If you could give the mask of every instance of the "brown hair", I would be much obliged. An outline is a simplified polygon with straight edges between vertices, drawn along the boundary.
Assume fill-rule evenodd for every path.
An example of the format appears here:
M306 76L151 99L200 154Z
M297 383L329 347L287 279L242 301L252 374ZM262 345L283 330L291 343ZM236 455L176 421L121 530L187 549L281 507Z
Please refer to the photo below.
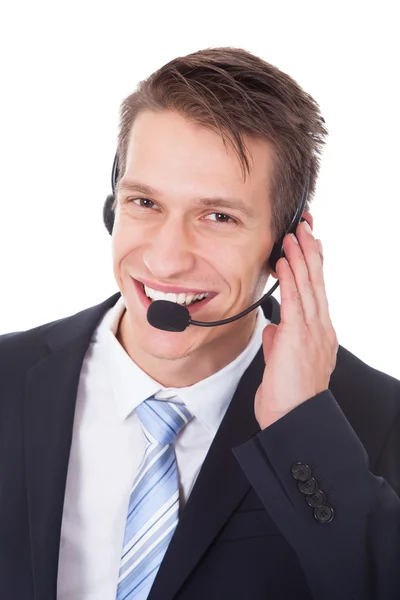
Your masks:
M132 125L137 115L144 110L174 110L195 122L220 133L225 144L229 143L237 155L242 167L244 178L250 171L250 162L243 136L247 135L265 139L274 147L274 171L269 191L272 205L272 230L276 239L286 231L300 201L308 172L310 176L307 209L314 194L319 168L319 158L328 132L316 101L300 87L294 79L260 58L242 49L226 47L205 49L170 61L139 84L137 90L125 99L121 106L121 117L117 151L120 177L125 172L127 148Z

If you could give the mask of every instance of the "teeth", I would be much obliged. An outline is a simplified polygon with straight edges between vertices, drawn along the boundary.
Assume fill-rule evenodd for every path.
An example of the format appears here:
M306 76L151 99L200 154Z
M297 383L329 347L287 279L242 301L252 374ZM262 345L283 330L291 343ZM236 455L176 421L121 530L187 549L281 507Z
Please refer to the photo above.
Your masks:
M171 293L166 293L150 288L145 285L143 285L146 296L154 300L166 300L184 305L188 305L196 300L200 300L208 296L209 294L205 292L198 294L192 295L194 294L177 293L179 294Z

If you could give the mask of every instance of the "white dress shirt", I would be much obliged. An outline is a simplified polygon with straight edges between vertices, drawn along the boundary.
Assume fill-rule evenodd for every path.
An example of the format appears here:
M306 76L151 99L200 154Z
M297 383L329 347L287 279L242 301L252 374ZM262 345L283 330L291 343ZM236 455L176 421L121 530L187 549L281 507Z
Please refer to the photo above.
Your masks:
M62 521L58 578L57 600L115 600L127 512L131 487L144 453L145 442L140 423L135 411L137 405L154 394L159 399L177 396L185 404L194 417L176 439L175 448L181 491L182 504L186 501L192 489L204 460L227 409L241 377L255 356L262 342L262 331L269 322L259 307L254 331L247 347L236 359L219 371L192 386L181 388L164 388L140 369L131 359L116 338L119 322L125 309L123 297L109 310L94 333L83 363L79 383Z

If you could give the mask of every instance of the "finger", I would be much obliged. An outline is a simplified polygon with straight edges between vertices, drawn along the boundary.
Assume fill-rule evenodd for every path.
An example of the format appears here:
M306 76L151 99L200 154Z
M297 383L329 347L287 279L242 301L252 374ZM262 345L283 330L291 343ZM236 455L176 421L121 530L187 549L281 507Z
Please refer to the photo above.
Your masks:
M264 328L262 338L263 346L264 360L266 363L272 350L274 340L277 330L278 326L271 323Z
M315 240L317 241L319 252L321 260L322 265L323 267L324 260L323 251L323 247L322 243L320 239Z
M281 324L300 324L304 322L304 317L302 305L294 276L290 266L286 258L280 258L277 263L276 268L280 286L281 302Z
M296 286L299 294L304 316L304 320L308 326L315 324L316 320L319 319L317 306L312 283L303 251L295 236L293 235L287 235L284 240L284 249L295 279ZM309 240L306 241L310 244Z
M329 307L324 279L323 268L323 256L320 252L320 247L318 242L310 232L305 227L303 223L297 229L297 235L307 269L309 278L313 292L314 300L317 312L324 329L328 330L332 325L329 312Z

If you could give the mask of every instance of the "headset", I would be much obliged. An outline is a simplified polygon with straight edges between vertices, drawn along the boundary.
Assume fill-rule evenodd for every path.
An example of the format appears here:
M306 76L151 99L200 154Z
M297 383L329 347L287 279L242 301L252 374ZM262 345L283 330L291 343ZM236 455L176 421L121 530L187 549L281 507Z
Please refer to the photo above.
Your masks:
M279 286L279 280L277 280L273 286L262 298L240 313L232 317L218 321L206 322L191 320L188 308L179 304L165 300L156 300L152 302L148 309L147 316L148 322L155 327L167 331L184 331L188 325L194 325L208 327L226 324L234 321L246 315L266 301ZM310 174L308 173L301 197L294 216L287 230L274 245L269 258L269 264L272 270L276 271L276 265L279 259L285 256L283 245L283 241L286 235L291 233L295 234L297 227L300 222L305 220L302 216L304 211L309 191ZM119 176L118 161L117 153L114 158L111 176L111 180L112 194L108 195L104 204L103 211L103 220L106 228L110 235L112 234L115 214L112 208L115 200L116 188Z

